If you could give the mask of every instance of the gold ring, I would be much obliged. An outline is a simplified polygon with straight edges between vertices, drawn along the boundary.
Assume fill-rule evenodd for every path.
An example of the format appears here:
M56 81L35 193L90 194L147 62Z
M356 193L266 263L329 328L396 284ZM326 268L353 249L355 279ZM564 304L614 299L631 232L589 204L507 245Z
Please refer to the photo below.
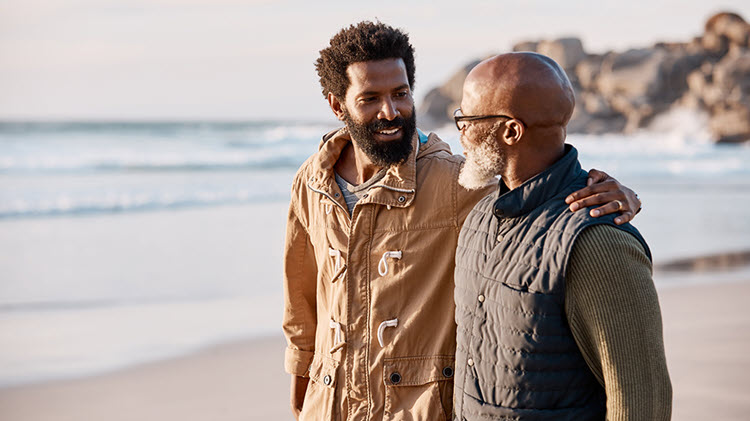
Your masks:
M619 211L623 209L623 203L621 201L617 200L614 201L618 204L618 206L617 210Z

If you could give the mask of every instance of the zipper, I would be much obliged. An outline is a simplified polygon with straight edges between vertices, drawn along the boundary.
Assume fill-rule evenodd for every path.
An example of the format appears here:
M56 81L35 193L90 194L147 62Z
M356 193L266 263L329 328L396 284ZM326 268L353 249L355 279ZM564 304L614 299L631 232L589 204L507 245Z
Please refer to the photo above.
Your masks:
M385 185L383 184L376 184L371 187L371 188L380 187L399 192L404 193L415 193L415 189L402 189Z
M337 201L327 193L325 191L314 189L308 182L307 187L310 189L315 192L323 195L338 206L341 210L342 209L349 219L350 223L351 221L351 216L349 215L349 211L346 209Z

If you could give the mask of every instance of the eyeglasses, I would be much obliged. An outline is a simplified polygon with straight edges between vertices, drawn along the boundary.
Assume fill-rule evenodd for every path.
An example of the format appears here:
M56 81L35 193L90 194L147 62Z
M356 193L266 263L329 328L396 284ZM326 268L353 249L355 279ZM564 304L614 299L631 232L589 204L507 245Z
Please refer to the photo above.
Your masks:
M453 114L455 122L457 129L461 132L467 127L466 123L461 122L475 121L493 118L498 118L513 119L515 118L510 116L504 115L479 115L467 116L462 114L461 108L457 108Z

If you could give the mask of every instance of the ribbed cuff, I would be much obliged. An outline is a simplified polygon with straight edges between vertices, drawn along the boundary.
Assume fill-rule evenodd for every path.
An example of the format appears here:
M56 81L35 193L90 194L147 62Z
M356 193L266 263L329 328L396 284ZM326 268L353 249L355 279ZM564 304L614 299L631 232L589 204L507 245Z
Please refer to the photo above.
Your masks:
M298 376L306 376L313 359L314 352L310 351L305 351L287 347L285 353L285 371L290 374Z

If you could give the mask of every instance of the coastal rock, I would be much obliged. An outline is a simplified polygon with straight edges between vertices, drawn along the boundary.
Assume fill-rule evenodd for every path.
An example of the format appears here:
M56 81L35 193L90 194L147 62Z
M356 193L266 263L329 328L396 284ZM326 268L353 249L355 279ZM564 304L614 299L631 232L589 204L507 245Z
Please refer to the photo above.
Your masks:
M587 114L597 117L611 117L615 115L616 111L611 106L609 102L601 95L591 92L583 92L578 97L576 106L586 111Z
M750 140L750 50L744 49L735 49L714 66L710 81L713 83L706 83L704 96L706 105L711 108L711 129L717 136L719 142L733 143Z
M524 42L518 43L513 46L512 51L515 52L520 52L524 51L533 52L537 52L537 47L539 43L538 42L530 41L526 41Z
M689 47L687 50L677 54L673 54L670 61L664 63L663 68L665 69L666 85L665 87L667 91L665 92L667 100L671 102L679 98L688 89L687 80L688 75L707 64L710 66L709 57L704 51L692 52Z
M448 123L450 118L448 111L455 100L441 93L440 89L435 88L429 91L423 100L418 110L418 120L421 127L425 127L436 128Z
M568 38L520 42L513 47L513 51L532 51L549 56L556 60L567 73L575 91L577 105L568 127L568 132L598 133L631 131L648 126L655 117L675 107L687 107L709 114L711 129L717 142L736 142L750 139L750 26L738 14L723 12L710 17L706 23L704 33L685 42L660 42L650 47L633 49L622 52L609 52L599 55L587 54L579 38ZM467 74L479 61L474 61L458 71L445 83L429 92L419 110L420 126L425 127L437 127L450 123L452 111L459 106L463 82Z
M715 15L708 19L705 26L705 35L727 41L733 44L744 47L748 47L748 42L750 38L750 25L738 14L726 12L722 12Z
M578 63L575 69L575 74L581 87L585 90L595 90L597 79L600 73L604 56L598 55L588 55L587 57Z
M454 110L459 107L462 95L463 84L465 79L468 74L481 60L475 60L460 69L452 75L446 82L439 86L430 90L425 96L418 110L418 120L421 126L427 128L435 128L449 124L452 119Z
M734 102L741 102L750 100L750 50L736 50L736 52L729 54L721 61L714 66L712 77L713 82L723 93L727 95L727 101Z
M707 97L708 88L711 83L711 72L706 72L700 68L690 73L686 79L686 82L688 86L688 91L682 101L694 109L702 106L706 106L705 98Z
M701 45L703 49L711 54L716 57L720 57L727 53L729 49L729 41L726 37L722 37L722 36L715 33L710 32L703 35L701 39Z
M750 107L746 106L739 105L729 108L715 111L711 116L710 125L712 130L718 138L718 143L738 143L750 140Z
M668 45L664 44L652 49L644 49L630 50L621 54L611 53L604 58L595 83L588 88L599 93L609 102L611 108L621 113L628 120L624 131L632 131L645 126L658 114L666 110L688 90L687 75L700 66L705 54L689 54L683 44Z
M639 49L634 49L621 54L610 54L603 60L597 83L597 88L604 96L611 97L618 95L634 98L643 97L653 97L660 87L661 77L661 63L667 55L661 50Z
M569 133L579 133L598 134L620 132L624 130L628 120L622 115L618 113L613 113L605 117L601 115L594 115L590 113L583 107L576 107L567 128Z
M535 52L550 57L558 63L563 69L567 70L574 69L577 64L586 57L581 40L577 38L562 38L551 41L543 41L539 42Z

